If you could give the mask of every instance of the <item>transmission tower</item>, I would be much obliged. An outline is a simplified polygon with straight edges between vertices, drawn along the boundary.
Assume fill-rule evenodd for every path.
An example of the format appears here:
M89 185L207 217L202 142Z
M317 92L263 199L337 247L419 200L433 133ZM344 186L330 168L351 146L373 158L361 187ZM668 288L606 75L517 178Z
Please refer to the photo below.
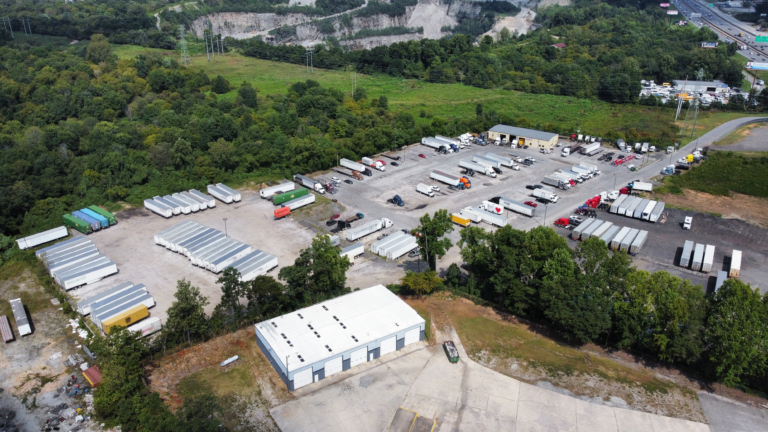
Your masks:
M307 73L312 72L314 72L313 67L313 49L307 49L305 53L306 59L306 63Z
M686 124L690 124L692 121L692 128L691 137L692 139L695 132L696 124L699 106L699 87L702 80L704 76L704 71L702 67L697 73L696 76L697 81L694 87L694 97L693 101L689 105L688 109L686 113L686 117L681 127L680 135L686 135L685 130Z
M187 43L185 37L185 27L183 24L179 26L178 30L179 34L179 43L181 52L180 54L180 58L182 65L187 65L191 64L191 63L188 51Z

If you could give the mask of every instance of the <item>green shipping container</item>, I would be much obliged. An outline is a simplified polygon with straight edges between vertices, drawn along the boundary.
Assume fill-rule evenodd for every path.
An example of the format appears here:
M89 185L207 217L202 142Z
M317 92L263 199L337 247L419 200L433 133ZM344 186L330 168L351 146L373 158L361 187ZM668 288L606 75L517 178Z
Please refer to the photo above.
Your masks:
M112 225L116 224L117 222L115 215L97 206L93 205L90 206L86 208L108 219L109 224Z
M62 216L64 224L84 234L89 234L92 232L92 228L90 224L70 214L66 214Z
M309 194L308 190L305 188L301 188L293 191L288 192L278 195L273 196L273 205L279 205L289 201Z

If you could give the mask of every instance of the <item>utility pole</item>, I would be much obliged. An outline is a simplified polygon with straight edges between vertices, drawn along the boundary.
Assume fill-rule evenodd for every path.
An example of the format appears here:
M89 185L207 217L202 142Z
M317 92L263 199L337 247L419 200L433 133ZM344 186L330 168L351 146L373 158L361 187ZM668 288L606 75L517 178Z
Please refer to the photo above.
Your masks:
M179 32L179 41L181 53L181 61L182 65L187 65L191 63L189 56L188 49L185 37L185 27L183 24L179 26L178 30Z
M695 90L695 98L694 100L695 104L693 125L692 129L691 138L692 140L695 133L695 131L699 106L698 81ZM702 67L697 74L697 78L699 82L703 79L704 72Z
M208 48L207 31L208 30L204 30L204 41L205 43L207 60L210 61L210 57Z
M311 49L307 49L305 53L306 61L306 65L307 73L314 72L313 67L313 50Z

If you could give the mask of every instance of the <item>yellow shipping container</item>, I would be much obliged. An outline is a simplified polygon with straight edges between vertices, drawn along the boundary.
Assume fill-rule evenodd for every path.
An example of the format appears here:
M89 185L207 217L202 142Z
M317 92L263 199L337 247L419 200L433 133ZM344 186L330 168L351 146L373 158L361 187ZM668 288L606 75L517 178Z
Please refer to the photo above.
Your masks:
M462 225L460 226L466 227L470 225L470 219L461 217L461 216L452 214L452 221L457 224Z
M105 333L108 334L112 328L120 326L127 327L149 316L147 306L142 304L143 305L138 305L114 317L108 319L102 322L102 327Z

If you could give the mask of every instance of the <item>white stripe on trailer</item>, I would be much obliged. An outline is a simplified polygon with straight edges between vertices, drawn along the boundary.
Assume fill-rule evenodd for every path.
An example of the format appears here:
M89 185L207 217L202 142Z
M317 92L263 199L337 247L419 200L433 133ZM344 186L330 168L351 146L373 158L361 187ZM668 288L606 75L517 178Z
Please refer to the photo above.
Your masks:
M145 199L144 202L144 207L148 210L154 213L164 217L169 218L173 216L173 210L169 207L152 199Z
M65 237L69 234L66 226L61 226L22 238L16 240L19 249L23 250L56 240Z
M219 188L214 185L207 185L207 191L210 195L223 202L227 204L232 203L233 199L232 195L225 191Z
M199 199L202 200L206 201L208 209L209 208L215 208L216 206L216 202L214 198L202 192L195 189L190 189L189 193Z
M221 189L230 194L235 202L237 202L241 201L241 194L235 190L222 183L217 183L216 186Z

